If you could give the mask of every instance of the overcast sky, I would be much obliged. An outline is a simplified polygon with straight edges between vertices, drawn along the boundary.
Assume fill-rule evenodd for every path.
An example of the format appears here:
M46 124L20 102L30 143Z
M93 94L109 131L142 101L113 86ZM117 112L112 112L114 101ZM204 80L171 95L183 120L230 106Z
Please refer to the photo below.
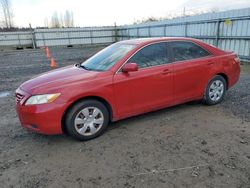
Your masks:
M117 0L12 0L12 6L14 13L15 26L27 26L30 22L33 27L40 26L44 26L44 22L45 18L51 19L50 18L53 12L57 11L59 15L64 13L66 9L74 12L74 19L76 26L94 26L113 25L115 21L119 25L132 23L136 20L140 20L144 18L152 17L163 17L169 14L181 13L184 6L188 12L190 10L196 11L201 10L205 11L211 9L224 10L250 7L250 0L125 0L121 1Z

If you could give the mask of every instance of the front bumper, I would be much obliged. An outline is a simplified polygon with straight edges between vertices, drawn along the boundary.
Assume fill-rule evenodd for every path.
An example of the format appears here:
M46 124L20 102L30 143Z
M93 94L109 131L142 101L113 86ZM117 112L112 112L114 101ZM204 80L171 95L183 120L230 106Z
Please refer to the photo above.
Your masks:
M48 104L31 105L27 106L24 105L25 101L31 96L30 94L24 91L19 88L16 92L16 110L22 126L27 129L38 133L51 135L54 134L60 134L63 132L62 129L61 122L63 114L66 108L65 109L66 104L59 104L55 102Z

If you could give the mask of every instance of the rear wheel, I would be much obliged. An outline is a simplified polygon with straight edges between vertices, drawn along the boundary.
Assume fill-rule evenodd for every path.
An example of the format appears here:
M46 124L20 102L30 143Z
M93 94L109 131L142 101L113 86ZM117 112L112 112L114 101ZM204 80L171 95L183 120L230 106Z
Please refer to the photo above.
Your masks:
M214 105L219 103L223 100L226 90L226 83L225 79L221 76L220 75L216 75L208 84L204 95L204 100L206 104L210 105Z
M95 138L101 135L104 131L108 124L109 120L109 113L105 105L100 102L96 100L86 100L77 103L70 108L66 115L65 122L66 128L69 135L79 140L87 140Z

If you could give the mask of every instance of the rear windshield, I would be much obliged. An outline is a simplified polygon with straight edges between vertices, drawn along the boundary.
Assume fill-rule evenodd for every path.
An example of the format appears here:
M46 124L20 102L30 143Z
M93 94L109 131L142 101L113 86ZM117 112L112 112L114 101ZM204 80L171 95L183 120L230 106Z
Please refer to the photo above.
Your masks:
M135 47L135 45L129 44L122 44L116 43L114 44L109 46L105 48L81 64L82 67L88 70L100 71L104 71L107 70L117 63L123 57L131 50Z

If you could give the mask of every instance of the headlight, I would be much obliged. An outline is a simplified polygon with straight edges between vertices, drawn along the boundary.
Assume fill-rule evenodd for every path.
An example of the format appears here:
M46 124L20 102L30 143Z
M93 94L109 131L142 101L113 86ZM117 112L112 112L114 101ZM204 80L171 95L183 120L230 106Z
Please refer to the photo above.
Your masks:
M25 105L29 105L38 104L50 103L57 99L60 95L60 93L54 93L56 94L52 94L36 95L32 96L26 101Z

